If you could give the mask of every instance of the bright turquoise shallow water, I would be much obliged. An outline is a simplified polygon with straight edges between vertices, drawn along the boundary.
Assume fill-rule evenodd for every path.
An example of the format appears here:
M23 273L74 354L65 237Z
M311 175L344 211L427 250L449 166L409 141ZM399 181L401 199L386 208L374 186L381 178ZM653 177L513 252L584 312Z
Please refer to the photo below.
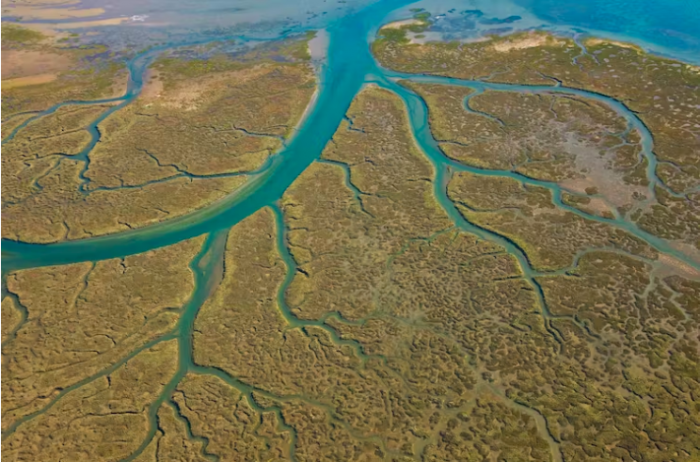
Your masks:
M562 26L570 26L622 36L685 59L697 62L700 58L700 0L597 0L575 1L547 0L514 0L517 4L529 10L536 16L547 23Z
M408 7L420 6L439 12L457 8L467 9L478 8L497 17L520 16L513 27L532 27L539 25L558 30L588 29L607 32L617 38L627 38L681 57L700 56L700 13L695 2L667 1L675 8L659 9L656 2L626 2L606 2L604 7L596 9L581 6L581 2L558 2L554 5L551 0L518 0L516 4L508 2L464 2L385 0L367 5L356 5L330 15L325 20L314 19L316 25L326 27L330 38L327 61L322 70L320 93L315 105L296 135L272 161L268 168L256 175L241 189L226 199L191 214L140 229L96 238L45 245L34 245L2 240L3 273L15 269L104 259L128 255L175 243L195 236L228 228L263 207L274 204L299 174L318 157L340 123L353 98L367 81L375 81L396 91L406 103L417 141L436 167L438 180L444 177L446 167L462 168L446 160L436 147L425 125L425 109L416 97L386 78L389 74L378 68L369 51L368 42L381 24L390 19L407 16ZM125 105L138 95L142 84L141 76L148 62L161 50L180 44L202 42L202 33L200 29L192 38L163 45L135 58L130 64L132 82L124 101ZM642 233L631 225L619 220L609 220L615 225L642 237L660 250L690 262L688 258L672 249L663 241ZM607 100L609 104L634 123L635 117L615 100ZM446 80L441 83L468 85L478 89L490 86L482 83ZM270 22L269 34L279 33L280 24L272 18L264 18ZM508 86L502 88L490 85L494 89L533 91L531 87ZM261 12L274 8L276 2L257 2ZM448 211L452 210L438 190L438 199ZM548 185L555 195L559 192L556 185ZM497 174L518 177L514 174L498 172ZM684 19L672 24L679 15ZM639 5L649 4L648 10ZM660 35L659 30L668 31Z

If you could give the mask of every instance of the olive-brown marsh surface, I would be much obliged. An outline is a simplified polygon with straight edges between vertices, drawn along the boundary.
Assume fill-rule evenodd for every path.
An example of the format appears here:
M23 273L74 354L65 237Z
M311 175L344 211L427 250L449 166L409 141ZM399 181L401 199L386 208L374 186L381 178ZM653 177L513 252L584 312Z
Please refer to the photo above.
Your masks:
M207 59L185 59L163 55L148 68L142 93L131 103L113 112L115 102L91 105L65 105L42 117L30 119L20 131L11 131L3 146L3 237L12 239L40 243L77 239L141 227L199 209L228 195L246 182L247 175L260 169L292 134L314 92L315 80L306 55L298 51L305 41L297 39L276 52L286 60L276 61L262 53L251 52L234 59L223 55ZM27 92L55 84L51 83L3 91L3 104L12 107L25 97L33 101L51 101ZM65 77L73 92L84 88L83 80ZM115 82L126 81L128 76L116 74ZM93 64L83 72L98 72ZM91 99L86 94L78 99Z
M410 42L429 28L429 15L416 10L417 20L381 29L372 47L380 69L364 48L364 67L338 52L339 37L364 47L365 28L331 31L329 59L315 76L303 34L226 53L206 44L148 50L122 67L96 49L77 50L18 26L3 27L3 48L43 56L40 70L17 66L3 97L3 238L3 259L2 346L3 460L226 461L270 460L315 461L693 461L700 458L700 140L697 126L700 77L696 67L644 52L632 45L590 38L581 41L534 31L472 42Z

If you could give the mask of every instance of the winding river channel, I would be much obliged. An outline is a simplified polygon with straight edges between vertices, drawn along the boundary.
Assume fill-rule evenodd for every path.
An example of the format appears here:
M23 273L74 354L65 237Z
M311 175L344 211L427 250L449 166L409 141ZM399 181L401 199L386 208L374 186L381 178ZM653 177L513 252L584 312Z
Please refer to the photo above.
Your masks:
M150 429L140 448L125 460L133 460L146 448L156 432L155 415L187 372L216 375L246 395L251 406L259 411L263 410L252 398L252 392L267 394L241 382L218 369L202 367L194 363L192 355L192 337L193 323L200 308L220 282L227 230L262 208L269 207L275 214L278 250L288 270L277 297L282 314L291 328L317 327L327 331L335 343L349 345L364 362L368 357L360 343L343 339L325 322L328 317L340 316L335 312L313 322L297 319L286 304L284 295L296 272L296 265L288 249L284 221L278 202L291 183L313 162L319 159L324 148L341 124L352 101L364 85L373 83L395 93L404 103L415 142L434 168L434 196L456 227L502 246L517 259L529 284L535 289L543 317L547 320L557 317L550 313L544 295L535 278L541 275L534 270L524 251L513 241L471 223L462 216L447 195L446 185L454 172L465 171L480 175L512 178L524 184L540 186L550 190L554 206L585 218L597 221L625 231L646 242L658 251L700 270L700 263L663 240L642 230L624 217L604 218L588 214L562 202L563 188L555 183L537 180L512 172L469 167L447 158L440 149L429 128L427 105L418 95L400 84L401 80L468 87L476 94L486 91L502 91L568 95L588 98L605 104L626 120L629 129L637 129L641 135L651 195L655 186L665 187L657 177L652 135L636 115L620 102L606 96L556 84L549 86L531 86L460 80L444 77L396 73L379 67L370 51L370 43L380 26L389 20L393 12L414 2L407 0L383 0L330 23L327 29L329 40L326 60L320 71L318 96L293 137L258 172L253 172L243 186L222 200L183 216L140 228L99 237L48 244L32 244L2 240L2 274L21 269L102 260L140 253L206 234L207 238L200 252L189 265L195 276L195 290L184 308L177 328L169 334L138 349L110 367L63 390L51 404L13 424L2 437L13 434L17 427L53 406L62 396L101 376L111 373L137 354L159 342L178 338L180 355L178 370L149 409ZM64 102L30 118L8 135L3 144L34 119L55 112L60 106L109 103L114 104L88 127L93 139L89 146L75 158L84 162L83 174L89 165L89 154L100 138L98 123L139 97L148 65L165 49L207 42L201 41L170 44L149 49L128 62L129 82L124 96L108 100ZM352 185L349 166L332 161L345 169L347 186L357 195L361 193ZM295 433L280 417L281 426L292 435L290 457L294 460ZM559 343L561 336L549 322L548 331ZM554 460L561 460L554 443L550 439ZM534 411L528 409L543 427L544 419ZM279 408L267 408L279 415ZM595 336L583 325L589 335Z
M581 216L623 229L648 243L662 253L670 255L696 268L700 268L700 263L670 246L667 242L641 230L634 224L619 216L611 219L592 216L564 204L561 199L562 188L555 183L535 180L513 172L472 168L450 160L442 154L430 132L427 119L427 108L422 98L395 82L404 79L420 82L464 86L479 92L486 90L566 94L594 99L609 106L642 134L643 155L647 157L650 188L660 183L655 173L656 160L652 152L652 136L638 117L621 103L607 96L560 86L525 86L461 80L442 77L395 73L379 67L371 54L369 44L380 26L394 10L413 3L406 0L386 0L370 6L354 14L342 18L328 27L329 40L327 60L321 71L319 94L312 108L291 140L260 171L253 173L246 184L224 199L186 215L141 228L94 238L41 245L2 240L2 273L18 269L101 260L144 252L200 235L229 228L261 208L275 204L290 185L320 155L340 124L353 99L363 85L373 82L396 93L405 103L416 142L434 165L436 198L457 224L483 236L488 236L509 248L527 269L526 256L510 242L483 229L478 229L464 221L446 196L445 187L447 176L453 171L467 171L482 175L510 177L526 184L542 186L551 191L556 206ZM174 44L152 48L131 60L128 66L130 76L126 94L120 98L98 101L69 101L55 106L33 117L14 130L4 141L13 137L17 131L36 118L53 112L63 105L82 104L117 103L91 124L92 143L76 157L88 165L90 149L99 141L98 124L107 117L137 98L143 86L143 78L149 64L161 52L169 48L204 43L200 41Z

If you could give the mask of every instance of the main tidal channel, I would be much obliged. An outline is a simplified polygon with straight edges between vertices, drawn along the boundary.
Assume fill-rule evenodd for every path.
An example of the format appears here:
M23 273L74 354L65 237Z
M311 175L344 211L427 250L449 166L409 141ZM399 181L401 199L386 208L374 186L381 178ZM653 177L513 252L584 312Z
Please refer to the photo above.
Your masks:
M452 161L442 155L427 126L427 108L421 99L394 81L401 78L434 83L469 86L476 90L560 92L602 100L624 117L631 125L642 124L634 114L617 101L600 95L556 86L535 88L517 85L502 85L434 77L397 74L380 68L371 54L369 43L385 20L393 11L410 4L415 0L384 0L328 25L329 45L326 64L321 71L318 97L312 109L288 144L275 155L265 169L253 174L243 186L224 199L186 215L141 228L99 237L49 244L30 244L7 240L2 241L2 274L19 269L109 259L144 252L204 234L227 229L264 207L275 205L293 181L320 155L340 124L354 97L367 82L374 82L397 93L404 101L416 142L435 165L437 189L443 189L444 169L468 170L478 174L508 176L520 181L547 187L552 193L555 205L580 215L584 213L561 203L561 188L556 184L533 180L511 172L473 169ZM192 42L185 44L172 44L152 49L129 62L130 80L127 91L115 111L137 98L143 86L143 77L151 61L160 51L178 46L198 44ZM661 252L671 255L698 269L700 264L672 247L664 241L640 230L633 224L619 218L605 219L584 214L585 218L597 220L625 230L647 242ZM650 157L650 167L655 163L650 146L644 146ZM96 125L104 116L90 126L96 134L91 146L97 142ZM70 101L62 104L90 104L95 102ZM54 112L60 105L51 108L38 116ZM452 204L442 204L448 212L453 209ZM657 183L651 167L651 183ZM89 152L84 152L85 162L89 162ZM437 201L444 202L443 194L438 194Z

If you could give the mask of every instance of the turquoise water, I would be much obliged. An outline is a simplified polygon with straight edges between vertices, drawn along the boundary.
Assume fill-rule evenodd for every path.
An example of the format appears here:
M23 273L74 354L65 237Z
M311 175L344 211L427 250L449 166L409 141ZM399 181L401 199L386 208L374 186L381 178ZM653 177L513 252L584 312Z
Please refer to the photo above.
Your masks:
M488 32L502 33L514 30L545 29L569 35L577 34L603 36L614 39L634 42L657 53L671 56L691 62L700 63L700 2L689 0L591 0L585 1L563 0L421 0L410 7L422 7L441 17L437 24L445 36L472 38ZM404 8L400 14L407 16L408 8ZM463 14L464 10L475 13ZM512 17L520 18L511 22Z
M280 430L290 433L290 459L295 460L296 432L285 422L279 407L262 408L253 398L253 393L280 400L295 398L291 396L282 399L242 382L221 369L196 365L193 356L193 329L197 313L221 280L227 229L266 206L274 213L277 230L277 248L286 267L286 275L277 295L278 303L289 329L299 329L307 335L307 328L322 328L335 343L351 347L363 363L369 358L359 342L342 339L325 321L329 318L339 318L339 313L330 313L318 320L299 320L286 304L285 293L296 272L296 264L288 249L284 221L278 202L285 190L320 154L342 121L354 97L366 83L373 82L397 94L404 101L415 142L435 168L434 196L457 228L504 247L519 263L526 281L531 285L549 334L561 345L562 337L551 320L560 317L552 314L536 278L542 275L533 270L526 254L515 242L466 221L446 195L446 185L454 171L467 171L481 175L510 177L524 183L544 187L551 191L553 203L561 209L622 229L642 239L658 250L698 268L700 264L662 240L643 231L621 217L610 219L590 216L561 202L562 188L556 184L532 179L516 173L467 167L445 157L429 130L427 106L421 98L396 82L403 79L469 87L477 94L484 91L507 91L566 94L595 99L614 110L642 135L643 152L649 163L647 174L651 183L663 186L656 176L651 134L635 115L621 103L605 96L557 86L534 86L508 85L397 73L379 68L369 52L369 42L385 21L409 16L408 7L418 6L447 11L465 2L427 0L419 2L404 0L386 0L370 4L366 2L345 7L322 20L317 15L306 22L326 27L329 38L327 59L321 68L319 95L312 109L292 139L239 189L224 199L185 216L138 229L100 237L45 245L36 245L2 240L2 274L17 269L100 260L139 253L205 234L205 244L190 265L195 278L195 289L185 306L175 331L145 345L98 373L64 389L45 407L15 423L5 431L3 437L9 436L21 425L49 409L66 394L100 377L110 374L141 352L162 341L177 340L179 350L178 370L148 409L149 432L139 448L126 461L134 460L147 446L157 431L157 412L162 404L178 407L170 397L186 373L207 374L220 378L243 394L251 407L259 412L270 411L277 416ZM576 16L581 2L557 2L558 10L542 10L543 6L552 4L551 0L517 0L518 5L507 1L484 2L473 0L469 5L483 10L486 18L521 17L506 23L515 27L532 27L542 24L542 15L557 13L544 27L572 32L576 29L604 30L613 35L630 34L622 38L634 38L678 56L700 56L700 46L695 47L700 31L691 17L676 30L691 38L654 41L654 30L665 18L631 18L626 28L607 24L610 14L598 20L595 12L583 7L587 13ZM204 43L213 39L197 30L136 56L127 63L130 77L127 93L122 97L101 102L117 102L89 127L94 146L99 140L98 123L136 98L141 90L146 67L162 51L178 46ZM268 35L275 36L304 28L303 20L292 19L268 25ZM202 456L216 461L205 449L209 441L192 435L189 422L183 420L189 437L202 443ZM330 162L344 169L346 184L357 197L360 193L352 184L351 172L344 163ZM50 114L63 105L94 104L99 102L70 101L53 107L33 117ZM606 10L618 8L617 13L623 15L627 4L606 1ZM596 337L580 319L570 318L591 336ZM257 7L273 9L278 2L261 1ZM224 7L216 0L209 0L210 12ZM78 156L88 167L89 149ZM315 0L309 8L328 8ZM167 5L154 2L152 8L167 9ZM128 12L129 1L118 7ZM242 36L223 34L218 39ZM3 143L14 136L17 130L6 137ZM555 460L561 460L554 448ZM489 19L486 25L499 22Z
M665 53L678 56L684 59L697 62L700 58L700 2L691 0L640 1L636 0L590 0L578 2L563 2L559 0L515 0L516 4L530 11L539 19L555 26L566 26L571 25L593 32L599 31L632 40Z
M299 174L318 157L342 120L353 98L367 81L376 81L394 91L406 102L416 139L436 165L438 173L444 168L469 169L443 157L427 131L425 105L414 95L390 80L400 78L468 86L478 91L497 90L540 92L559 92L584 96L602 101L620 114L643 134L645 153L649 161L649 178L652 183L658 182L654 173L655 159L651 152L651 136L635 115L620 103L604 96L560 87L530 87L469 82L433 77L395 74L379 68L370 53L368 44L381 24L400 15L415 3L405 0L384 0L362 8L358 6L345 16L331 18L325 25L329 35L327 60L321 71L320 95L310 113L291 141L261 170L253 175L243 187L223 200L187 215L138 229L100 237L45 245L38 245L2 240L3 272L23 268L107 259L137 253L172 244L188 238L228 228L263 207L274 204ZM111 108L90 127L95 145L98 138L96 124L110 113L131 102L141 90L144 72L149 62L163 50L183 44L205 43L208 39L197 36L189 40L158 46L132 59L128 64L131 77L128 90L117 106ZM696 267L698 263L672 248L664 241L648 234L621 218L611 219L594 218L625 230L643 239L662 252L670 254ZM554 184L533 180L514 173L471 169L481 174L510 176L524 182L544 186L552 191L556 205L578 214L583 213L560 203L561 188ZM500 16L508 12L507 8L527 19L521 8L506 2L496 2ZM595 15L583 15L578 24L570 18L570 27L584 26L590 27ZM686 41L676 48L679 54L686 53L693 41ZM89 159L86 151L80 157L87 164ZM445 3L435 2L437 8L446 8ZM602 29L605 25L601 22L593 25ZM85 104L85 102L67 102L66 104ZM693 32L695 37L700 34L700 29ZM638 36L641 29L635 25ZM45 113L57 110L55 106ZM416 4L424 6L425 1Z

